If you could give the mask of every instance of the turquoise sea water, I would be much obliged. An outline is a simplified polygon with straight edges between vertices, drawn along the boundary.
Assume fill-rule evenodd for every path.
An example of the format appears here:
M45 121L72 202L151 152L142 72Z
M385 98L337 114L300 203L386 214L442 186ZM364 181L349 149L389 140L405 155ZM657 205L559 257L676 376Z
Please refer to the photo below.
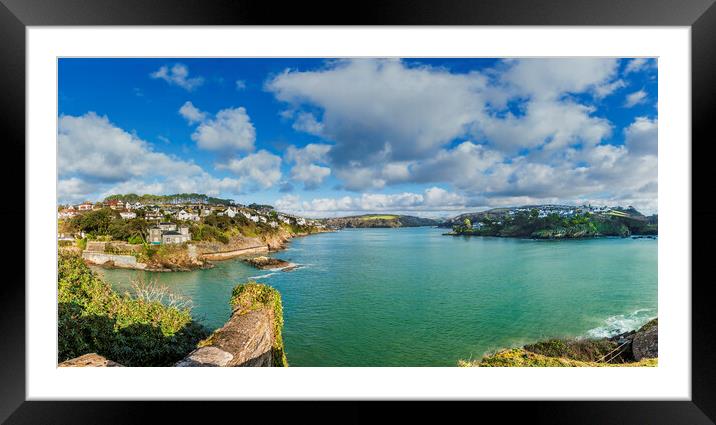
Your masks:
M291 366L455 366L459 359L477 358L491 350L523 344L547 337L574 336L602 336L637 327L657 315L657 240L613 238L559 241L443 236L444 228L404 228L400 229L354 229L293 239L288 249L271 255L303 265L293 272L258 271L237 259L218 262L214 269L178 273L151 273L122 270L102 270L108 281L121 290L128 289L131 279L152 279L193 300L193 315L212 329L223 325L230 312L228 302L233 285L252 279L275 286L282 294L285 324L284 335L287 356Z

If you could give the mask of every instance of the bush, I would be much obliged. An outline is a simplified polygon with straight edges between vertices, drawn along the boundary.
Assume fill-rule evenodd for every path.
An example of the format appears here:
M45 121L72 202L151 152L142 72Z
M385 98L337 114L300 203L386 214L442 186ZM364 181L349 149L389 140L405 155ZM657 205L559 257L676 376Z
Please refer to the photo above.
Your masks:
M537 354L550 357L560 357L583 361L591 362L602 361L605 357L611 353L617 354L616 351L620 347L617 342L606 339L550 339L548 340L526 345L524 346L524 350ZM634 359L625 359L622 355L618 355L610 362L618 363Z
M137 286L137 296L120 295L113 291L110 286L87 267L79 256L71 254L61 254L58 259L58 361L63 361L91 352L95 352L125 366L170 366L194 349L197 342L208 335L208 330L192 320L188 306L170 301L170 305L164 305L165 297L148 295L157 292L156 288L143 291Z
M201 224L199 225L192 226L191 230L192 236L192 240L201 241L217 241L225 244L229 242L229 237L227 236L218 228L208 224Z

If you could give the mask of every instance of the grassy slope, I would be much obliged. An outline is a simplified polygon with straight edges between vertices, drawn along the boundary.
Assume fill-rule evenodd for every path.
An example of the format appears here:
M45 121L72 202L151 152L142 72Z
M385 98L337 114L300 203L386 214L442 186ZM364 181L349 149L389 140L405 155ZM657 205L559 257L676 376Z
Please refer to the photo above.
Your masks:
M368 221L369 220L376 220L381 219L386 220L390 220L398 218L400 216L394 215L372 215L370 216L364 216L360 217L360 220Z

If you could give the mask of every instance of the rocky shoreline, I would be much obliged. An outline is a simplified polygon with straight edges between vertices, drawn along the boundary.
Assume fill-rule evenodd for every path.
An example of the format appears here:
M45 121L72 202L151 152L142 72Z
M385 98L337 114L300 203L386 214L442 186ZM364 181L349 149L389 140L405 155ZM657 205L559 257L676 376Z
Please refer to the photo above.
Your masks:
M589 339L584 338L566 339L555 338L524 345L523 347L500 350L493 354L487 355L478 360L460 360L457 365L465 367L652 367L658 365L658 319L651 320L637 330L628 331L612 337Z
M446 233L442 233L442 236L467 237L487 237L494 238L517 239L546 240L579 240L602 239L615 239L613 238L625 239L630 238L635 240L638 239L645 239L658 240L658 235L636 235L626 236L604 235L591 235L580 233L572 234L560 233L545 235L491 235L473 233L451 232Z
M111 269L130 269L154 272L182 272L214 268L213 262L227 260L248 255L282 250L286 248L287 242L296 237L314 234L305 232L296 233L281 231L274 234L262 235L261 237L251 238L240 236L226 244L222 243L190 243L183 247L177 247L176 251L159 258L152 258L146 262L138 262L136 256L130 255L120 255L101 252L83 253L86 264ZM298 265L280 260L276 260L283 262L266 267L273 269L277 268L286 271L296 269ZM323 230L315 233L323 233Z

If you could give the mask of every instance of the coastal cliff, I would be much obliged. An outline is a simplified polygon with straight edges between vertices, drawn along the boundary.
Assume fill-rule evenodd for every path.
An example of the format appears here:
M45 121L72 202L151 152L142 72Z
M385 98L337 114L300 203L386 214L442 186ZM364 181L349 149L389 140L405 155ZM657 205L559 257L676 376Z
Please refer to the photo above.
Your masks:
M195 241L173 245L162 245L158 247L151 247L139 245L131 245L121 241L99 242L88 242L86 248L82 253L83 259L89 264L98 265L108 268L124 268L158 272L181 271L188 271L213 267L212 261L218 261L284 249L289 241L295 237L303 236L328 231L323 229L313 229L309 231L295 231L291 229L280 228L251 237L240 234L231 237L226 242L216 241Z

